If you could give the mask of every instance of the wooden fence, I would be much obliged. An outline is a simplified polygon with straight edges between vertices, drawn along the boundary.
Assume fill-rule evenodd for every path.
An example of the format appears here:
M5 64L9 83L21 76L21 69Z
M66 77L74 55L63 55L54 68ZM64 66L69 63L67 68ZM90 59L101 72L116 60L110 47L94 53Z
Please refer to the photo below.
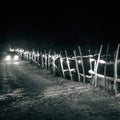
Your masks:
M106 91L107 85L107 81L113 83L115 95L118 96L120 95L119 92L119 87L120 79L118 74L119 62L120 62L119 57L119 52L120 44L118 44L117 49L115 52L111 53L109 53L109 45L107 46L106 53L105 55L102 55L103 45L100 46L99 52L94 54L92 56L89 49L89 54L84 56L82 53L81 47L78 47L78 51L76 53L76 50L73 50L73 54L72 57L68 56L68 54L66 50L64 51L64 55L60 52L61 53L57 54L54 52L52 55L51 51L45 52L47 51L41 52L37 51L35 52L34 50L30 52L31 51L26 51L22 49L18 49L16 50L22 59L23 59L29 62L29 63L33 63L35 64L42 69L51 70L51 65L52 67L52 71L54 75L58 67L56 64L57 59L60 62L58 62L61 73L60 75L63 77L66 77L66 72L69 76L70 80L71 80L75 79L73 75L77 76L77 80L80 82L88 82L85 80L89 79L94 86L97 87L99 79L103 79L102 80L104 83L104 88ZM107 71L111 71L107 69L109 65L113 65L114 66L113 70L114 74L113 76L107 76ZM102 69L103 74L100 74L98 71L101 65L102 65L103 69L103 71ZM113 60L109 60L110 56L112 56ZM85 62L86 61L88 62Z

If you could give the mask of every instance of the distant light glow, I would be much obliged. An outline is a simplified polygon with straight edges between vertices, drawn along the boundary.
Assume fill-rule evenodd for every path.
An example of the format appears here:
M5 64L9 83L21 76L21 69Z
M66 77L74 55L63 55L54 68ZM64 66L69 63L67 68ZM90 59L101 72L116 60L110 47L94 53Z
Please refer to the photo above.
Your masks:
M63 59L59 59L61 60L62 63L63 61Z
M78 60L79 65L81 62L81 60Z
M11 56L8 55L6 58L7 61L10 61L11 60Z
M14 62L15 65L18 65L20 63L18 62Z
M67 60L66 62L69 63L71 61Z
M20 49L20 52L24 52L24 50Z
M99 63L103 64L107 63L103 60L99 60Z
M58 53L58 57L61 57L60 53L59 55Z
M25 54L28 54L30 52L26 51Z
M87 71L91 74L95 74L93 70L91 70Z
M45 57L45 55L42 55L42 57Z
M19 59L19 56L17 55L15 55L14 58L15 61Z
M10 50L11 52L15 51L15 50L10 48Z
M19 51L19 49L14 50L17 51Z
M92 62L96 60L92 58L91 59L90 57L90 62Z

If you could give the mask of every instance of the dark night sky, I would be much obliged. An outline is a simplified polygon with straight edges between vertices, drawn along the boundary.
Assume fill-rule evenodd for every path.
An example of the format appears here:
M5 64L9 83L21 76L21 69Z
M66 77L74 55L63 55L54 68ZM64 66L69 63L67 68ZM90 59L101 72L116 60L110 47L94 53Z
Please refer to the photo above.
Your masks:
M64 3L46 4L41 4L38 6L34 7L28 6L30 7L21 7L17 9L9 9L5 11L2 11L0 15L0 32L1 48L3 45L12 44L13 46L22 47L39 47L40 49L45 48L67 48L73 48L79 45L84 46L94 46L98 47L101 44L105 44L109 43L113 46L117 47L118 42L120 38L120 18L119 9L116 7L97 7L99 6L93 7L92 6L86 7L81 7L79 2L64 2Z

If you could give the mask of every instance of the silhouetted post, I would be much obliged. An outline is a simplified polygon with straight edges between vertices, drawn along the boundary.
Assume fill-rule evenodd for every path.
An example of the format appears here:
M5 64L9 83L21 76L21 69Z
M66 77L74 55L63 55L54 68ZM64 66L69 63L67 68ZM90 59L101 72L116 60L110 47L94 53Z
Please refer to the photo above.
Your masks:
M26 60L28 63L28 51L26 54Z
M44 61L43 58L44 56L41 51L40 55L41 53L41 67L43 70L44 66Z
M117 88L117 80L118 76L117 71L118 73L117 69L118 57L120 45L119 43L117 49L116 54L114 66L114 75L115 79L114 80L114 85L115 95L116 97L118 93Z
M76 51L74 49L73 51L75 59L76 69L79 82L80 82L80 76L78 64L76 53Z
M47 56L46 51L45 49L44 54L45 58L44 56L45 60L45 64L44 62L46 71L47 69Z
M51 51L49 49L48 56L48 71L50 68L50 61L51 55Z
M91 58L90 48L89 50L89 58L90 66L90 70L92 70L92 63L90 62Z
M85 83L86 82L85 79L85 73L83 60L82 53L80 46L78 47L81 60L82 69L83 73L83 82Z
M106 60L104 70L104 83L105 85L104 86L105 88L104 88L106 92L106 73L107 65L107 60L109 49L109 43L107 46L106 55L105 62Z
M63 68L63 64L62 53L60 51L60 63L62 71L63 77L65 77L64 69Z
M34 50L33 48L32 55L32 64L34 61Z
M66 61L68 68L71 81L73 79L72 74L70 67L70 63L68 62L70 62L67 55L67 51L65 50Z
M95 87L97 87L97 73L99 62L100 58L103 45L101 45L99 52L98 57L95 68Z
M32 63L32 52L30 52L29 58L29 62Z
M39 66L39 57L40 55L38 51L37 52L37 66Z

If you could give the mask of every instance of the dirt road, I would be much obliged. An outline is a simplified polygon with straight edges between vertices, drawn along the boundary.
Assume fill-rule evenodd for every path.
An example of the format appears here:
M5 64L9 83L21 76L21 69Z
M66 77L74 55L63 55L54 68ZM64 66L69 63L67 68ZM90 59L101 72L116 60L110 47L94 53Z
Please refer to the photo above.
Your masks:
M114 95L107 92L106 93L102 90L99 88L95 88L91 85L89 84L85 84L60 78L55 77L48 71L43 70L39 69L34 65L32 65L21 60L18 62L6 62L2 59L0 62L0 120L107 120L120 119L120 98L115 98Z

